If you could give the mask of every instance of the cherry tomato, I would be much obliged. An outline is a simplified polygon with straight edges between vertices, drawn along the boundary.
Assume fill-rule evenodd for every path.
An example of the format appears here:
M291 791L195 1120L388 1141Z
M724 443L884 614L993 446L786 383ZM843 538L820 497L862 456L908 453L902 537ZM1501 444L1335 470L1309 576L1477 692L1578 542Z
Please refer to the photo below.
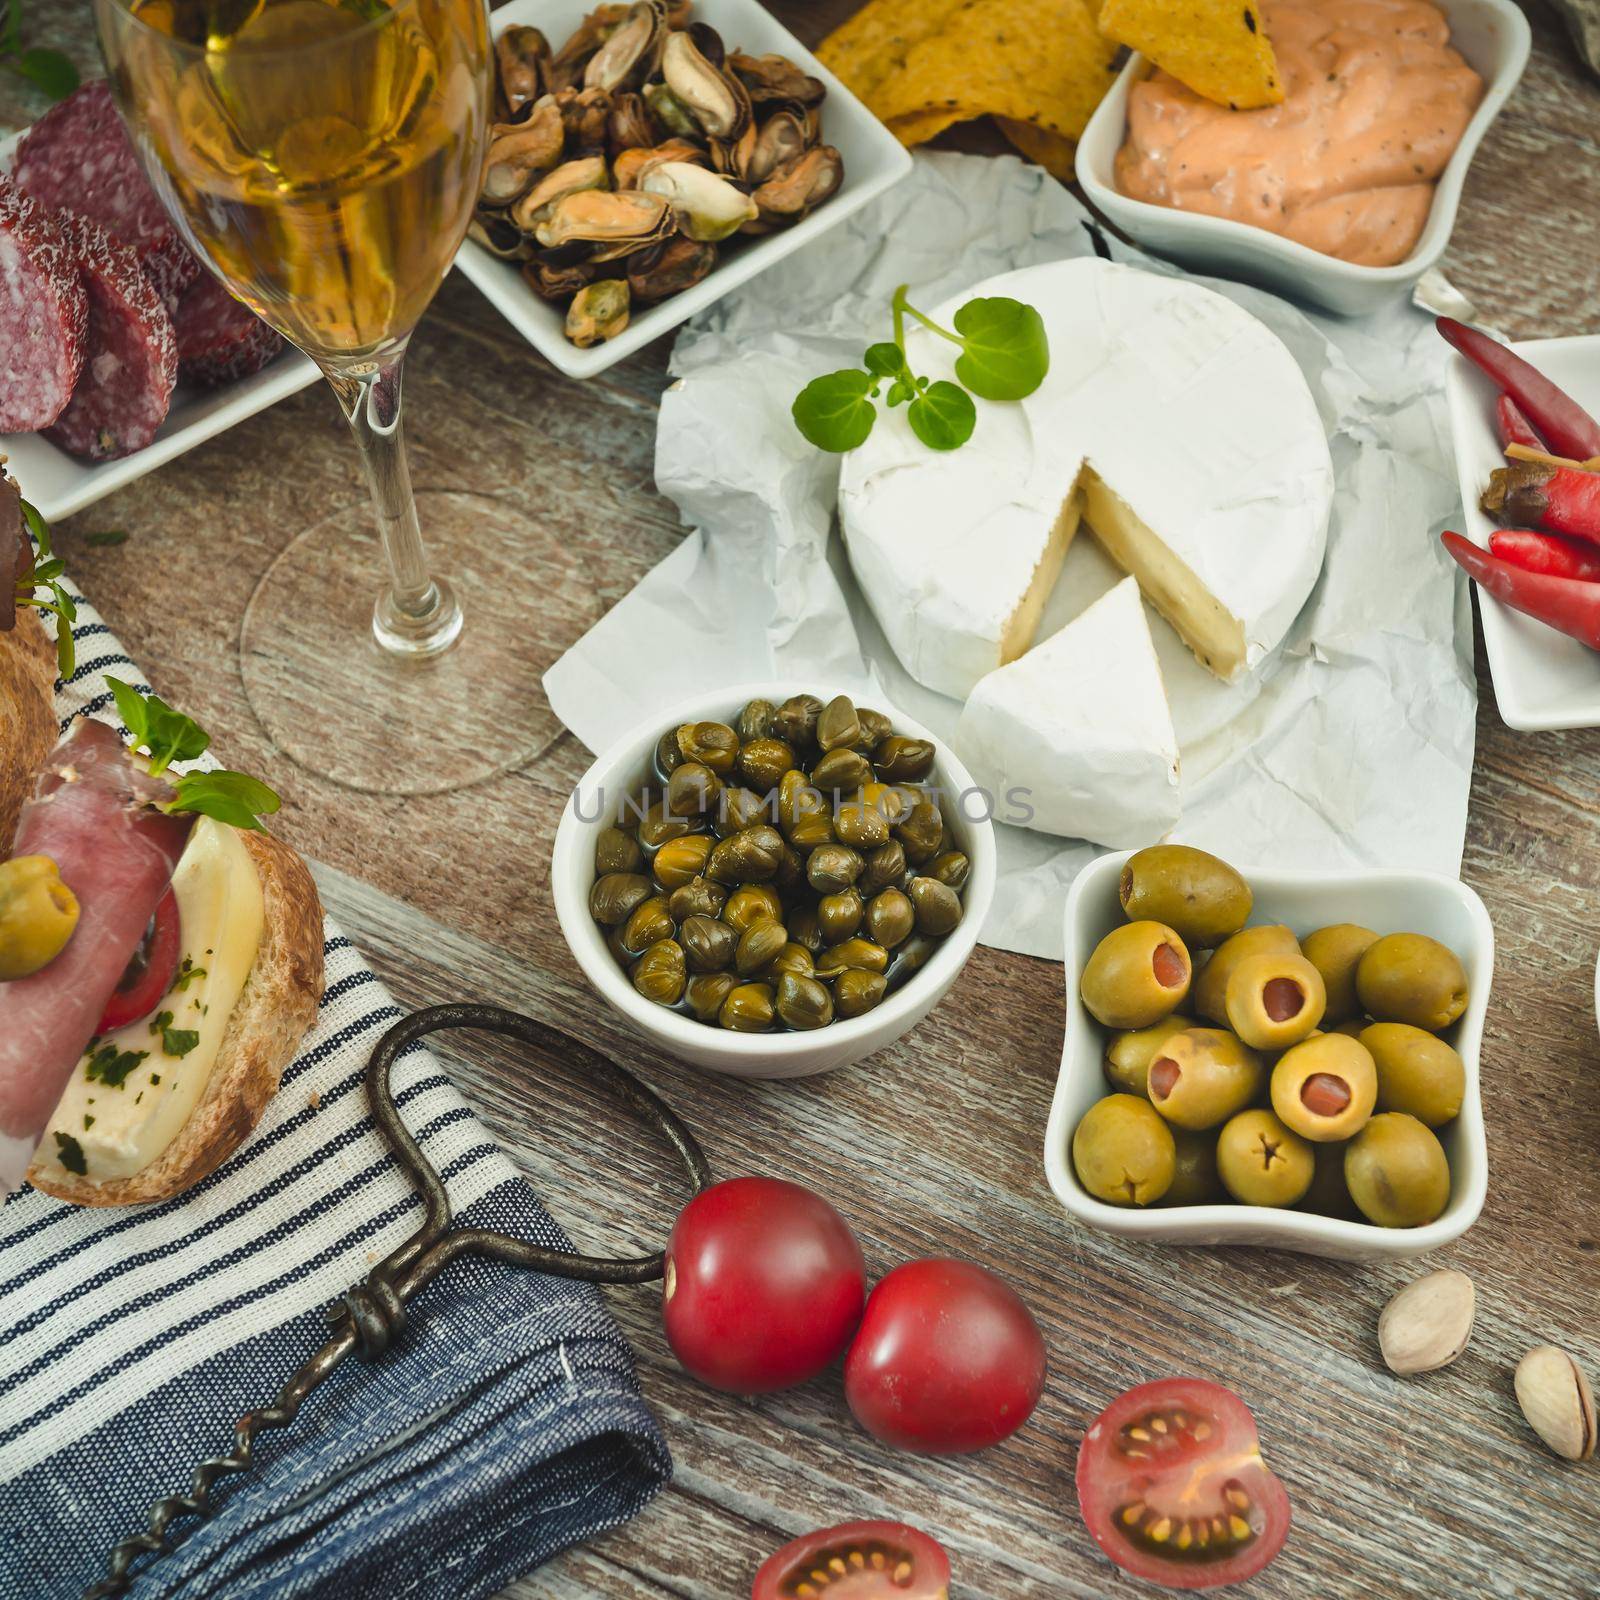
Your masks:
M1078 1452L1077 1485L1081 1510L1091 1535L1113 1562L1135 1576L1176 1589L1201 1590L1238 1583L1262 1571L1281 1551L1291 1520L1290 1502L1281 1481L1262 1462L1254 1417L1239 1397L1224 1387L1198 1378L1178 1377L1136 1386L1114 1401L1090 1427Z
M824 1595L831 1600L947 1600L951 1570L946 1552L934 1539L905 1524L865 1520L807 1534L780 1549L761 1566L755 1580L751 1600L811 1600Z
M845 1365L845 1393L856 1420L878 1440L894 1447L931 1454L966 1453L997 1443L1020 1427L1034 1410L1043 1390L1047 1364L1045 1341L1025 1304L1007 1284L981 1267L957 1260L935 1258L910 1262L895 1269L875 1287Z
M754 1394L795 1386L823 1370L843 1352L859 1322L865 1297L865 1265L859 1245L845 1221L826 1200L799 1185L776 1179L745 1177L714 1184L691 1201L676 1220L666 1251L663 1314L668 1341L686 1371L711 1387L739 1394Z
M96 1030L99 1036L149 1017L170 990L176 973L181 946L181 926L178 902L170 887L164 895L138 948L109 1000Z

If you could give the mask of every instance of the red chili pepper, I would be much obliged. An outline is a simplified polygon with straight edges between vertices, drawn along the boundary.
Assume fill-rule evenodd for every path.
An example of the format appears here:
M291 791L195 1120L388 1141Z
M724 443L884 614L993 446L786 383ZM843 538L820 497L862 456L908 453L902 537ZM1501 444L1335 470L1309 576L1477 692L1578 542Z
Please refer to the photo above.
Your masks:
M1441 536L1446 549L1482 588L1510 607L1600 651L1600 584L1528 571L1495 557L1459 534L1446 531Z
M1475 328L1442 316L1435 323L1442 336L1493 380L1499 390L1513 399L1556 454L1581 461L1600 456L1600 425L1580 405L1520 356Z
M1559 535L1536 531L1499 529L1492 534L1489 547L1492 554L1527 571L1589 582L1600 582L1600 549Z
M1511 526L1534 527L1600 544L1600 473L1520 461L1494 470L1480 504L1486 513Z
M1508 394L1502 394L1497 398L1496 411L1497 426L1502 445L1519 444L1549 454L1548 446L1513 399Z

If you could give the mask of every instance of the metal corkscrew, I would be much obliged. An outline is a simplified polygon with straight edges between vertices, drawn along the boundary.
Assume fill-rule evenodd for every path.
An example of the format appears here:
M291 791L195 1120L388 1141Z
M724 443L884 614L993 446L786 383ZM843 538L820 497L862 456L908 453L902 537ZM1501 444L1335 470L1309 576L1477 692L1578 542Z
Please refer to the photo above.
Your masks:
M142 1554L166 1554L176 1545L168 1530L183 1517L207 1518L216 1513L211 1494L217 1479L251 1469L255 1438L262 1430L290 1428L308 1396L352 1355L365 1362L379 1361L406 1326L408 1304L458 1255L486 1256L549 1275L596 1283L645 1283L664 1276L664 1252L633 1258L589 1257L548 1249L492 1229L451 1229L453 1213L445 1185L403 1121L390 1087L393 1063L409 1045L431 1034L456 1028L493 1032L550 1050L616 1094L637 1118L660 1134L681 1157L696 1195L712 1183L708 1161L690 1129L654 1092L619 1065L569 1035L510 1010L486 1004L448 1004L422 1009L392 1026L375 1047L367 1070L367 1095L375 1123L426 1205L426 1217L418 1231L326 1310L334 1330L327 1342L288 1379L269 1406L246 1413L236 1424L232 1452L202 1462L194 1472L188 1493L167 1496L151 1507L145 1529L119 1542L109 1556L107 1576L85 1591L84 1600L102 1600L123 1594L137 1575L131 1569Z

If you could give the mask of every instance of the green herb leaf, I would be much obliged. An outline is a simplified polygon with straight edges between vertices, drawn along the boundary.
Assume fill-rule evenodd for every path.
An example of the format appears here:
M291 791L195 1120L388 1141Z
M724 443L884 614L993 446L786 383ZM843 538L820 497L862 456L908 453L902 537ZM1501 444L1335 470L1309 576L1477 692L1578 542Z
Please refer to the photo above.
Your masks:
M86 1075L89 1080L103 1082L113 1088L123 1088L127 1078L150 1053L145 1051L118 1051L114 1044L107 1044L90 1053L86 1068Z
M976 408L970 395L957 384L941 380L932 384L909 403L907 419L914 433L929 449L950 450L965 444L975 430Z
M126 530L112 529L91 532L85 535L85 543L91 547L113 547L127 542L129 535Z
M161 808L169 813L190 812L205 815L245 831L266 831L258 817L276 812L280 805L279 797L271 788L246 774L228 771L190 773L177 781L175 799Z
M840 454L858 447L871 433L877 413L869 397L874 386L873 374L859 370L847 369L818 377L807 384L793 402L792 414L799 431L815 447Z
M134 747L146 751L150 758L149 771L159 777L173 762L192 760L203 754L210 744L210 736L191 719L175 710L157 695L141 696L130 685L108 675L106 680L112 691L119 715L133 738Z
M76 671L75 642L72 636L72 626L77 614L75 603L58 580L64 573L64 563L54 557L49 527L37 509L24 499L19 499L20 507L25 525L36 547L31 562L25 567L16 584L16 603L54 614L57 618L56 642L59 677L64 681L70 680ZM41 598L34 592L41 587L48 591L50 598Z
M167 1027L162 1030L163 1049L168 1056L181 1059L197 1047L200 1041L199 1031Z
M1048 339L1042 318L1034 307L1004 296L970 300L956 312L953 321L965 347L954 368L956 377L972 392L991 401L1016 401L1036 391L1049 369Z
M864 356L864 364L868 371L880 376L897 376L906 370L905 356L900 346L892 341L885 341L874 344L867 349Z
M17 74L35 84L52 100L64 99L79 87L80 77L75 64L61 52L47 48L30 48L11 58L8 64Z
M185 955L182 960L179 970L171 987L170 994L186 991L191 982L206 976L207 969L195 966L191 957Z
M86 1160L80 1143L72 1136L56 1130L54 1136L57 1147L58 1160L64 1169L78 1176L86 1176L87 1170ZM85 1117L86 1129L91 1119Z

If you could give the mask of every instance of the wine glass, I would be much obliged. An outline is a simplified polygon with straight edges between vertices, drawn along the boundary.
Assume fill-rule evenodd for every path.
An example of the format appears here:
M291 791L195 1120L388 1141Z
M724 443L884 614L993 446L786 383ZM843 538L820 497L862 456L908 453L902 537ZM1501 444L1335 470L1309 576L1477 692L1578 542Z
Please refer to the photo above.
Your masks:
M230 291L318 363L354 434L370 488L378 538L359 507L336 513L300 533L275 561L251 598L241 633L241 664L249 701L277 746L306 766L359 790L413 794L456 788L523 761L539 741L537 685L519 667L517 602L536 599L523 518L488 494L427 493L432 560L423 544L401 428L401 374L408 341L465 237L484 165L492 92L492 57L485 0L94 0L102 51L142 163L185 238ZM295 474L293 441L286 441L276 472Z

